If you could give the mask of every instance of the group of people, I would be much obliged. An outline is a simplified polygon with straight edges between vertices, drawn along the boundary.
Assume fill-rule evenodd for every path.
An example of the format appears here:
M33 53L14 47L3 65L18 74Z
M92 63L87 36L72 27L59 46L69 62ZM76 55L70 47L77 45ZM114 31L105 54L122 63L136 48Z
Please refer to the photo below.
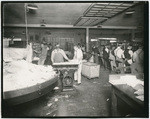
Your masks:
M143 47L142 45L139 45L139 48L135 51L132 50L132 46L130 45L126 46L126 48L122 47L124 46L122 45L121 44L116 47L112 47L111 50L108 46L104 46L103 53L103 57L101 57L101 59L103 63L105 69L108 68L118 73L134 73L134 74L138 73L142 73L143 71L144 54Z
M136 74L139 73L143 73L144 55L143 46L139 44L139 48L137 50L133 51L131 45L126 46L126 48L121 45L121 44L117 46L118 47L112 46L110 49L110 46L104 46L104 47L101 53L98 49L98 47L93 47L92 50L93 62L97 63L104 66L105 69L111 69L111 71L113 71L117 73L126 73L124 72ZM43 42L41 45L41 51L38 63L38 65L51 65L54 63L58 63L67 61L71 61L70 60L67 56L64 50L60 48L60 46L58 43L56 44L54 50L51 44L48 44ZM74 55L73 60L78 60L79 62L78 70L74 73L74 80L78 82L78 84L81 84L81 78L82 60L86 53L82 48L80 44L74 46ZM31 61L30 57L28 60Z
M52 65L54 63L62 63L60 62L70 61L70 60L67 56L64 50L60 48L60 45L58 43L56 44L54 49L53 49L51 44L42 43L41 46L41 53L39 58L38 65ZM75 60L79 61L78 69L79 70L75 71L74 76L74 80L77 81L78 84L81 84L81 72L82 64L83 54L81 48L81 46L78 42L78 45L75 45L74 48L74 55L73 60Z
M118 47L109 45L103 46L103 49L101 49L95 46L92 47L92 52L89 61L92 62L99 64L104 67L105 70L109 69L110 70L117 73L131 73L135 74L139 73L143 73L144 56L143 45L141 44L140 43L139 47L135 50L134 51L132 45L128 44L130 45L125 46L121 44L120 44L117 46Z

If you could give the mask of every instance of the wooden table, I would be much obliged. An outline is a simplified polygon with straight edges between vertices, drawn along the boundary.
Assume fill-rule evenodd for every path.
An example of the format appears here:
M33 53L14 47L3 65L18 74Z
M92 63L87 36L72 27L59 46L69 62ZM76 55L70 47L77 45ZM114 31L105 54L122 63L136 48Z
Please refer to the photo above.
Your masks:
M111 92L112 90L111 109L111 116L115 117L118 116L117 111L118 113L117 109L118 103L117 105L117 100L118 98L125 102L127 105L131 107L132 110L133 108L134 113L135 111L137 115L136 115L138 118L138 115L144 115L144 101L141 101L135 97L136 95L134 94L135 90L131 87L125 84L115 85L111 84L112 88Z

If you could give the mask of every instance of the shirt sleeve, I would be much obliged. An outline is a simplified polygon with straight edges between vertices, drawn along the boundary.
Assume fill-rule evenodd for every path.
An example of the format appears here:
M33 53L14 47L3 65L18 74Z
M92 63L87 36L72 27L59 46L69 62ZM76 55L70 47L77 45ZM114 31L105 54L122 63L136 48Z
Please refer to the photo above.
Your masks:
M133 55L133 51L129 51L130 56L132 57Z
M122 51L122 58L125 58L124 53L124 51Z
M137 56L136 52L133 53L133 58L132 58L133 60L134 62Z
M76 59L76 51L74 51L74 55L73 59Z
M54 51L52 51L51 58L52 63L55 61L53 60L54 58Z

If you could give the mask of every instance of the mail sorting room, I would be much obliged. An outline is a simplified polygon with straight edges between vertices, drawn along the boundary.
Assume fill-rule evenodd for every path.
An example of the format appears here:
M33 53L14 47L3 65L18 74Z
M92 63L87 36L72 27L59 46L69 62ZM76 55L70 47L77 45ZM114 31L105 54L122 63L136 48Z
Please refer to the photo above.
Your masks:
M2 82L2 117L8 118L35 117L148 117L148 33L148 1L100 1L94 2L90 1L84 2L68 2L70 1L62 2L25 2L18 2L2 2L2 50L2 65L3 69Z

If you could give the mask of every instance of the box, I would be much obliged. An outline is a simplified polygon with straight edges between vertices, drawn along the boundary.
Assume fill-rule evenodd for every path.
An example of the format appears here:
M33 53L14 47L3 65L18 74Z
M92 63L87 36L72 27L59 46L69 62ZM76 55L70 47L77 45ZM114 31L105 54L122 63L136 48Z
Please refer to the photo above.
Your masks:
M93 78L99 77L100 69L100 65L99 65L95 63L88 62L84 62L82 65L82 75L90 79Z

